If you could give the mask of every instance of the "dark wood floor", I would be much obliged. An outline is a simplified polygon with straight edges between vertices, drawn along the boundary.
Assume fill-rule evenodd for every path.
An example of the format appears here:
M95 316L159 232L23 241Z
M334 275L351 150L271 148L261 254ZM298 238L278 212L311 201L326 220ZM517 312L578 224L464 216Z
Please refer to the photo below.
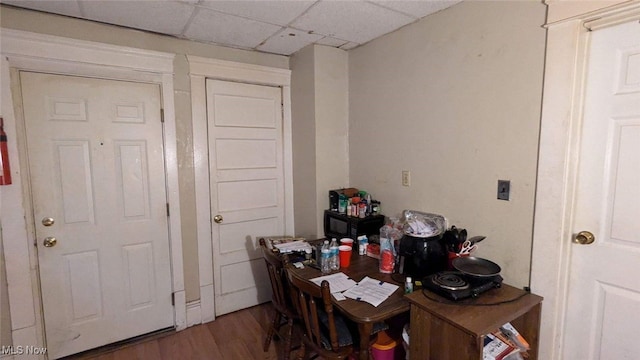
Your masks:
M273 314L273 308L270 303L261 305L218 317L212 322L205 324L191 327L179 332L171 331L156 335L112 348L107 347L67 358L67 360L130 360L137 359L141 360L210 359L277 359L282 358L282 341L272 341L268 352L264 352L262 348L268 327Z

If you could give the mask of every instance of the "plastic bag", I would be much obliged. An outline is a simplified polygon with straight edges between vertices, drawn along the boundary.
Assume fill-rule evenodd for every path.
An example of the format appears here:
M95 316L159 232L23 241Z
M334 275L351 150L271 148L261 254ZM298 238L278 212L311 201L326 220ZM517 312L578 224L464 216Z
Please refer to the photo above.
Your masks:
M402 230L403 226L402 222L397 218L388 218L384 226L380 230L380 238L387 238L392 240L392 243L402 238L403 234Z
M444 216L435 214L421 212L413 210L404 210L402 215L403 229L404 234L416 237L426 238L443 234L447 227L446 219Z
M380 250L379 271L382 273L392 273L395 267L395 260L396 254L392 239L385 237L384 238L381 233L380 242Z

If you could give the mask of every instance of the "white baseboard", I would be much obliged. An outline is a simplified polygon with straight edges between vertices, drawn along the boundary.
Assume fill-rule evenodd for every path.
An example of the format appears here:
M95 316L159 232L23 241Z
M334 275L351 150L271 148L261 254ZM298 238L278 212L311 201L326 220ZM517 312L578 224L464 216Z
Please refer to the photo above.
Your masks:
M215 320L214 295L214 288L212 284L202 286L200 291L201 297L200 299L201 303L201 307L202 323L207 323Z
M196 300L186 304L186 314L187 328L192 326L201 324L202 322L201 304L200 300Z

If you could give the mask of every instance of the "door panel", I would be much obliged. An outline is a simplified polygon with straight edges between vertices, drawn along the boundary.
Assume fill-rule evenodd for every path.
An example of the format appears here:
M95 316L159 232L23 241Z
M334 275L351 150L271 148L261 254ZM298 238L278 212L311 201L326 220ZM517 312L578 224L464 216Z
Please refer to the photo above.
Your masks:
M78 323L102 317L102 297L100 292L101 284L99 273L100 261L96 251L88 251L72 254L68 254L63 257L66 265L66 269L65 273L68 286L67 292L71 301L66 304L70 307L69 312L72 316L71 323Z
M117 188L120 192L118 195L121 221L132 221L145 219L149 219L149 189L147 165L146 141L136 141L114 140L116 155L116 159L115 168L116 172Z
M284 234L284 192L281 90L275 87L207 80L207 106L210 170L211 208L213 216L220 215L225 219L219 224L213 223L213 255L216 316L267 301L271 298L269 283L257 241L258 236Z
M225 170L236 169L275 168L277 164L276 140L246 139L220 139L216 141L216 160L218 165L218 169ZM234 155L242 153L244 155L239 158Z
M232 223L230 220L225 219L225 225L220 227L219 236L220 234L220 254L233 256L234 253L241 254L242 250L246 250L245 245L233 239L238 239L248 233L253 234L259 233L270 234L277 234L279 226L279 220L276 216L269 218Z
M95 223L94 217L93 186L91 176L91 168L89 152L89 142L85 140L79 141L56 141L52 141L55 148L54 153L58 155L55 160L55 174L58 175L62 189L61 194L62 215L65 224L82 223Z
M223 212L241 210L249 210L258 208L277 207L278 203L278 181L275 179L268 179L266 180L253 180L218 183L218 207L219 211Z
M595 242L590 245L573 244L571 251L571 262L565 334L564 359L635 359L640 352L640 344L627 335L640 332L640 278L634 275L640 263L640 160L640 63L640 28L637 21L593 31L589 57L585 101L573 229L575 233L588 230L595 235Z
M171 304L171 281L162 130L160 118L160 93L158 85L23 72L21 76L30 174L47 345L50 358L57 358L164 328L173 326L173 308ZM44 247L43 239L54 236L58 242L52 247ZM47 216L56 220L52 226L45 226L41 220Z

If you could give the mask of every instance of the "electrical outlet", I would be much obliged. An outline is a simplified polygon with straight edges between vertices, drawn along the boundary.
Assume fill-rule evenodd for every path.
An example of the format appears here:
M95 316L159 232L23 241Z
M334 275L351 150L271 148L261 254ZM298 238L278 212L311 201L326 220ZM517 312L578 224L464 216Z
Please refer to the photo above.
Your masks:
M508 201L510 197L510 181L508 180L498 180L497 197L497 199L502 200L504 200Z
M402 185L407 187L411 185L411 175L409 170L403 170L402 173Z

